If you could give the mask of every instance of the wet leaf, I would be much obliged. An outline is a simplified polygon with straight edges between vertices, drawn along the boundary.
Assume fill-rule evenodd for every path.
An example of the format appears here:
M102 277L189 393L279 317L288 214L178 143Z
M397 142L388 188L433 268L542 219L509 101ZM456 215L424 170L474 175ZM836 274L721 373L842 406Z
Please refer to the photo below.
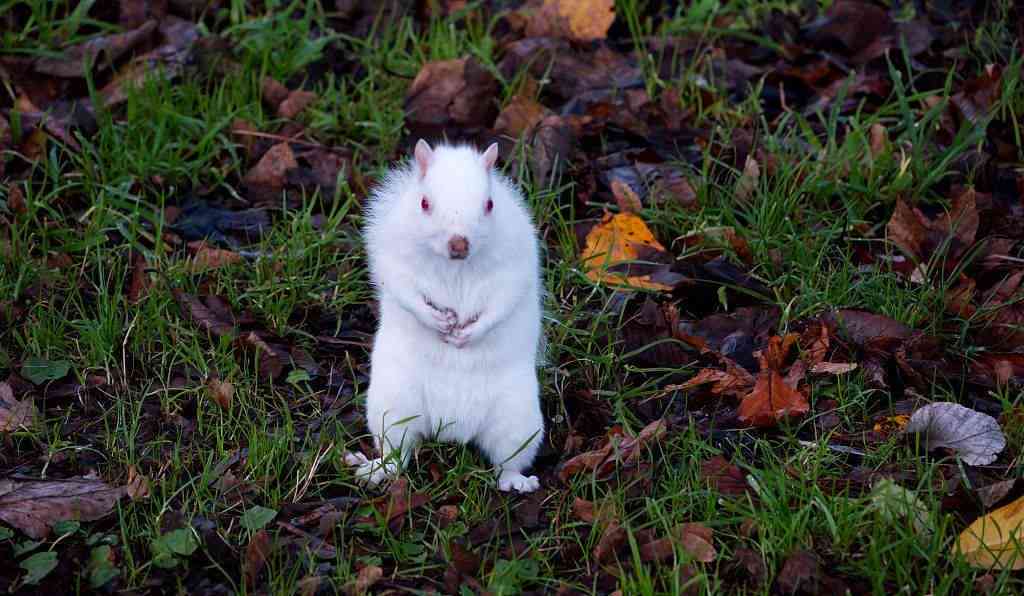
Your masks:
M674 558L676 545L688 556L694 560L706 563L712 562L717 557L717 552L713 544L712 530L703 524L697 523L685 523L674 528L669 537L659 538L640 545L639 550L641 558L646 561L663 562Z
M289 92L286 99L281 102L276 111L280 117L287 119L293 119L301 113L310 105L315 102L318 98L317 94L309 91L299 90Z
M494 128L496 132L518 138L533 131L551 111L536 101L521 94L516 94L499 114L494 124Z
M626 213L637 214L644 208L640 198L634 190L626 183L619 179L614 179L611 183L611 188L616 202L621 212Z
M998 423L993 417L952 402L936 402L919 409L913 413L906 428L905 433L923 433L928 449L945 448L953 449L968 465L987 465L996 460L999 453L1006 447L1006 439Z
M23 532L33 539L43 539L57 522L68 520L93 521L108 515L125 492L123 487L112 487L97 478L77 477L63 480L30 481L0 480L0 519Z
M645 446L661 439L667 431L667 425L664 420L660 419L649 424L634 437L619 434L613 435L603 447L574 457L562 464L559 475L563 482L568 482L570 477L579 473L587 471L594 471L599 478L605 477L617 466L626 466L635 464Z
M753 426L764 427L772 427L785 418L802 416L808 412L810 407L807 401L802 394L785 383L783 378L776 370L767 370L759 374L754 388L751 393L744 397L739 407L738 414L740 421Z
M261 195L273 194L284 188L288 170L298 167L298 163L288 143L280 143L271 147L260 160L246 175L243 181L247 188Z
M953 551L962 555L968 563L975 567L982 568L1011 569L1015 570L1024 569L1024 554L1021 550L1021 546L1024 542L1024 533L1021 528L1024 523L1024 496L1005 506L977 519L961 533L953 547Z

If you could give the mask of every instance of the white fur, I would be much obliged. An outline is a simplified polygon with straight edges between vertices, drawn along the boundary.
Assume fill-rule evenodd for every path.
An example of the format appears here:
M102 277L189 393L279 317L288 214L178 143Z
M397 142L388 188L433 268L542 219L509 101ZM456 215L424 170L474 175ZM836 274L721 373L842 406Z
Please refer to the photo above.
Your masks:
M539 487L538 478L521 473L531 465L544 434L536 369L541 337L541 286L537 234L521 194L489 164L496 156L496 146L482 154L472 147L441 145L432 150L417 147L416 158L394 169L370 197L365 238L371 277L380 305L380 320L371 357L371 377L367 399L367 423L383 458L370 460L361 454L346 454L346 462L357 467L357 478L375 485L392 477L425 437L475 444L496 467L499 490L533 491ZM449 259L448 240L457 234L469 240L469 256L464 260ZM423 213L420 202L425 195L430 204L430 213ZM492 213L484 213L488 196L494 204Z

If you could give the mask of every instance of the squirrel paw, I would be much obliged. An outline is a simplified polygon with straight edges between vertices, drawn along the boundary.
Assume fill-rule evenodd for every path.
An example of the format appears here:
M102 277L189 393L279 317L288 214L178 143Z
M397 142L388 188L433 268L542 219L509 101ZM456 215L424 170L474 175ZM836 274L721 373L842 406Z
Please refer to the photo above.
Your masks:
M539 479L535 476L525 476L519 473L509 472L502 472L498 479L498 490L508 492L514 490L521 493L526 493L536 491L540 486Z
M344 454L344 460L347 465L357 468L355 472L356 481L361 484L369 486L377 486L391 479L397 471L397 466L391 462L384 463L381 458L371 460L361 453L357 453L348 452Z
M458 325L458 316L456 312L450 308L444 307L440 307L434 303L429 298L424 297L425 302L430 308L435 323L439 331L443 334L449 334Z

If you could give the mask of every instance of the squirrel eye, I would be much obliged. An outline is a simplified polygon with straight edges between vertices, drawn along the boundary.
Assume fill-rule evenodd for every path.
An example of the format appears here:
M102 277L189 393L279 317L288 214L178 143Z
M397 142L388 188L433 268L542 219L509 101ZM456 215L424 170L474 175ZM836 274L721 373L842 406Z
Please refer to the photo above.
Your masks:
M485 213L489 213L493 210L494 206L493 200L489 198L488 199L485 205Z
M429 211L430 207L430 203L426 197L424 196L421 200L421 209L425 212Z

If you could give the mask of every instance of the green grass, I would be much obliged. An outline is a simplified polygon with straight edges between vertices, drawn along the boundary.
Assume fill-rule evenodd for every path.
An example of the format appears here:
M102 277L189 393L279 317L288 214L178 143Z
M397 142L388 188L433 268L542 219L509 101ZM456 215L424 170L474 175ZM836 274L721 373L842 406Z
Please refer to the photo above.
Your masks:
M501 537L477 541L475 578L496 593L554 592L566 585L585 593L604 593L594 552L600 535L572 514L575 497L604 504L632 539L633 553L617 581L624 594L769 593L769 587L742 584L730 560L737 548L753 549L774 578L791 552L811 549L873 593L964 594L983 573L949 555L965 520L942 510L941 480L963 474L951 460L926 462L913 447L899 442L873 447L861 465L910 472L935 533L923 537L906 523L881 518L864 497L823 490L822 482L845 477L852 466L839 453L797 442L814 418L787 425L774 435L709 427L684 418L642 458L654 466L650 477L576 478L565 488L549 473L543 510L552 522L519 528L530 499L497 494L483 458L470 448L425 444L407 474L412 490L430 496L395 535L371 500L380 494L358 486L339 456L363 438L354 406L363 400L368 372L365 351L352 346L320 361L320 378L269 384L260 378L258 358L190 324L173 292L221 296L236 314L245 312L288 345L316 351L316 335L349 333L371 297L359 237L361 196L343 183L335 196L306 195L300 208L275 210L269 234L246 249L251 259L200 276L189 271L183 250L165 239L164 209L200 187L227 201L239 197L235 184L251 165L229 130L236 118L270 130L277 119L260 101L260 79L266 75L299 85L326 48L340 48L362 71L362 77L327 76L316 84L319 100L299 117L317 143L353 150L353 167L372 179L393 160L402 131L404 90L424 62L472 55L497 74L494 22L456 16L420 24L407 15L358 39L330 29L331 9L299 0L262 11L236 0L206 25L233 41L242 70L224 77L188 76L170 83L153 77L114 112L97 112L98 130L77 153L52 145L27 180L0 184L0 216L11 223L0 236L0 309L20 308L0 329L0 371L27 357L69 361L77 383L102 387L46 403L46 414L31 429L4 436L3 471L94 470L114 484L124 484L131 466L151 479L149 499L121 502L112 517L33 547L58 551L64 573L80 578L71 591L87 593L87 549L103 543L117 546L120 588L147 591L154 580L168 591L195 587L198 576L242 594L256 591L242 579L245 549L255 532L241 526L241 514L254 505L280 510L294 503L352 496L359 500L328 533L335 555L316 554L307 544L277 549L268 559L259 593L292 594L297 582L318 578L326 592L344 591L367 563L387 569L384 580L441 589L453 546L489 522L510 530L515 553ZM702 170L687 170L701 207L689 211L667 200L641 213L666 246L692 230L729 225L750 244L749 272L769 288L765 301L783 310L783 327L835 307L868 309L971 348L966 324L951 330L942 300L955 278L927 292L880 268L859 268L852 249L878 235L899 195L942 204L939 188L955 161L982 141L986 124L961 129L950 146L937 151L929 140L954 88L954 73L909 77L904 56L891 54L894 89L878 110L785 115L770 121L756 102L703 105L701 87L723 85L712 76L709 51L723 38L758 36L747 24L794 2L705 2L662 23L643 19L644 1L621 1L619 11L633 37L701 34L694 58L651 54L641 61L649 94L677 93L722 144L746 121L779 166L740 198L740 172L711 167L717 157L705 148ZM628 321L618 293L588 283L576 258L575 223L593 216L572 199L575 182L566 176L541 189L523 167L509 173L522 183L545 238L548 360L541 373L551 449L560 455L580 390L588 390L607 409L608 421L636 432L645 425L638 404L696 370L623 363L619 331ZM0 0L0 13L17 5L33 14L22 28L0 34L2 54L38 54L110 29L79 11L59 10L60 2ZM976 31L964 50L980 64L1005 59L1002 97L988 118L1018 129L1024 101L1020 58L1005 54L1010 32L994 20ZM679 549L675 565L642 562L636 533L652 530L660 535L685 522L702 522L715 531L716 562L694 563ZM893 401L858 374L812 385L812 400L837 400L841 432L856 432ZM700 475L701 462L723 452L750 475L751 494L735 497L719 495ZM164 571L152 545L174 527L195 528L198 550ZM137 255L145 258L153 284L137 304L126 297ZM206 395L205 382L213 376L234 384L233 406L225 412ZM870 128L884 125L890 142L880 155L869 156ZM661 80L659 64L688 60L680 80ZM997 589L1022 590L1020 576L994 571ZM0 553L15 553L27 540L17 533L0 539ZM1003 389L993 397L1008 407L1021 405L1021 393ZM657 402L668 412L679 411L678 396ZM502 80L502 98L511 97L518 80ZM14 191L24 195L24 211L12 213ZM225 541L234 558L218 554L215 537ZM684 314L708 308L677 301ZM1019 432L1009 435L1015 453L1024 442ZM234 489L217 489L230 469ZM729 27L713 24L722 15L734 18ZM292 537L271 524L271 535Z

